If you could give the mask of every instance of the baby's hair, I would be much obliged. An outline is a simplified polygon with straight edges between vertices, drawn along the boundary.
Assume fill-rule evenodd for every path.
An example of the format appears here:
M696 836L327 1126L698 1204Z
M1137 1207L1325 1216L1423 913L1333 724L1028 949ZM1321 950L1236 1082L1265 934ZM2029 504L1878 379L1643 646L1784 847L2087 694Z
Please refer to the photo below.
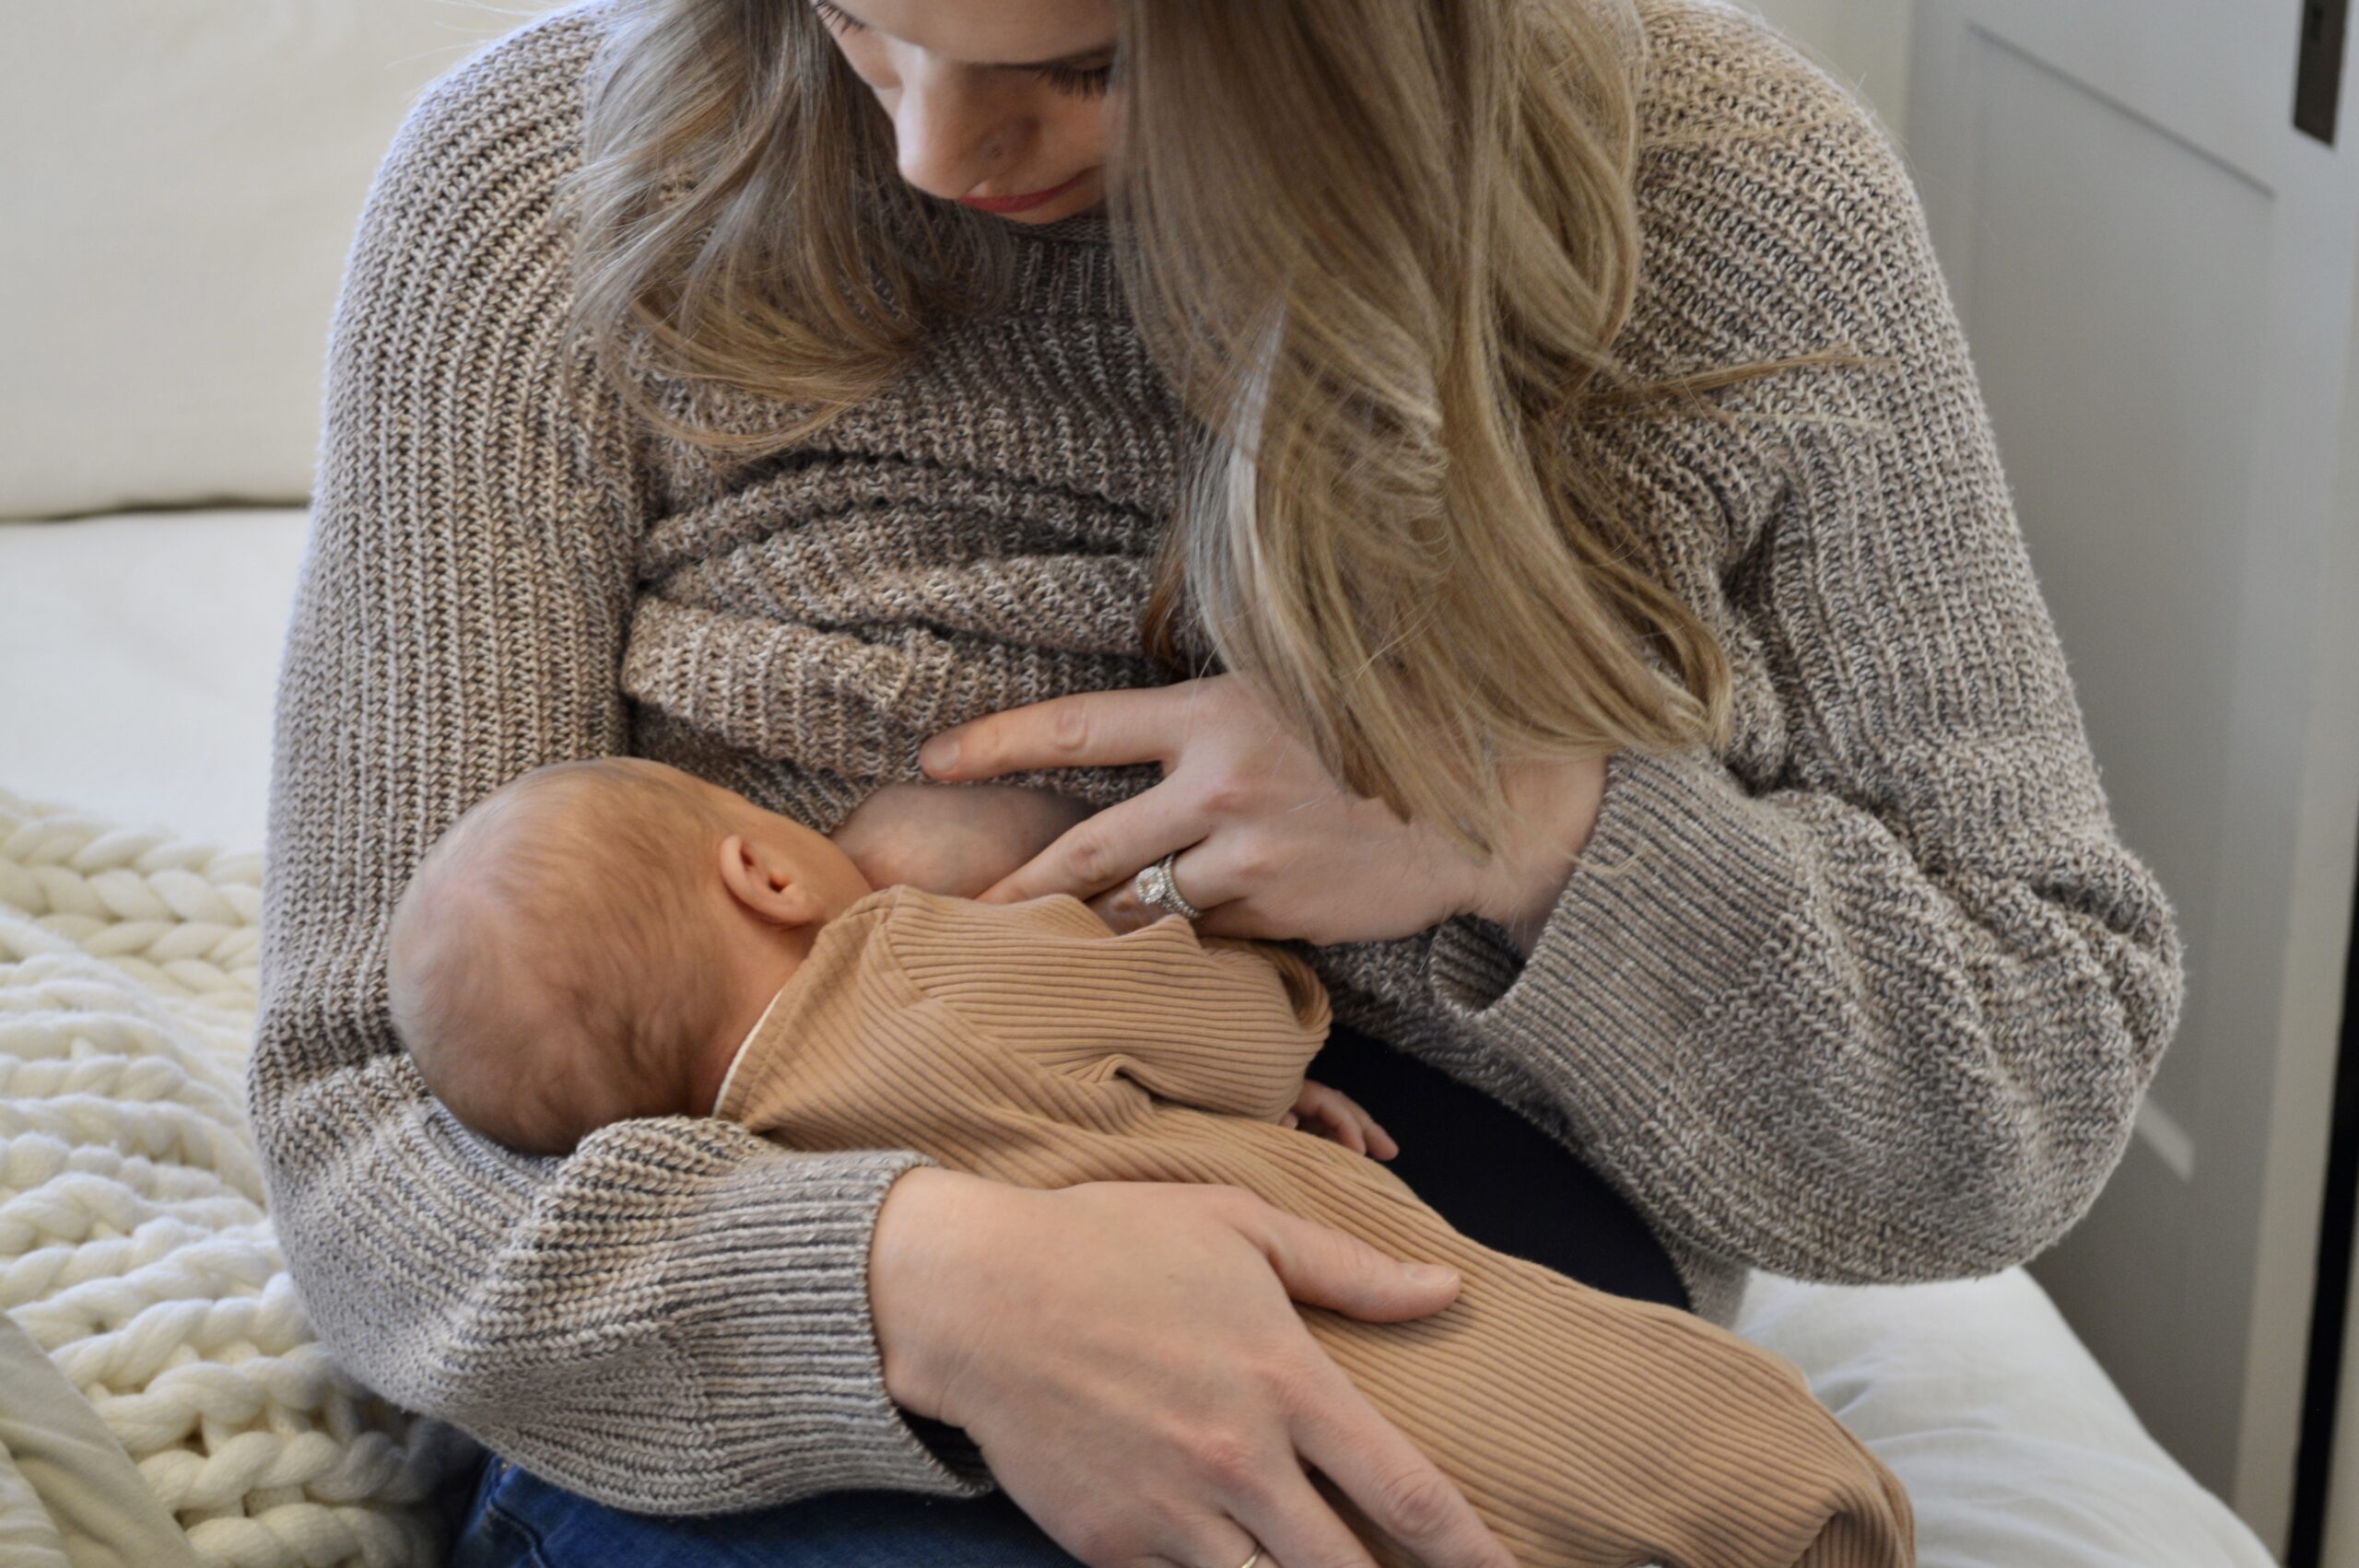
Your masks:
M526 1153L564 1154L593 1129L628 1117L686 1113L689 1064L714 1026L720 989L705 982L710 955L709 859L731 827L710 793L676 770L633 759L613 758L550 764L515 778L472 807L428 849L396 907L389 932L388 1000L395 1029L432 1093L467 1127Z

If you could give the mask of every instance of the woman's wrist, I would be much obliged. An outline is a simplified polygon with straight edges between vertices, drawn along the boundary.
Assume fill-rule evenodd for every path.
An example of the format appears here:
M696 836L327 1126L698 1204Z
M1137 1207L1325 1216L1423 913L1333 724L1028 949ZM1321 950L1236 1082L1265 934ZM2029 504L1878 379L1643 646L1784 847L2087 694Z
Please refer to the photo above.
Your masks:
M1517 811L1517 829L1476 875L1474 895L1464 912L1489 919L1505 929L1520 954L1528 958L1569 883L1579 857L1593 832L1602 798L1605 759L1599 756L1555 763L1517 765L1508 770L1506 784L1508 800Z
M985 1179L928 1164L905 1172L888 1189L874 1223L868 1261L868 1292L886 1392L902 1409L931 1418L941 1417L941 1394L955 1351L943 1343L928 1308L952 1296L945 1293L956 1283L943 1278L946 1259L942 1239L960 1233L959 1214L975 1201L974 1188L993 1186Z
M1561 872L1549 881L1537 883L1525 891L1522 901L1492 917L1507 932L1520 956L1528 959L1537 945L1538 938L1569 883L1574 862L1569 857L1564 860Z

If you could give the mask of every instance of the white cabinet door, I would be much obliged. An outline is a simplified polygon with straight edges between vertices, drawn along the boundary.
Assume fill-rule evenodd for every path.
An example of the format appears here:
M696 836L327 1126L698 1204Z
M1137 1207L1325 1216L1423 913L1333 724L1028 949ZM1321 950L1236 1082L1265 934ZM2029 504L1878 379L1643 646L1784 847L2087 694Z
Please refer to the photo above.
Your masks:
M2353 295L2359 281L2359 93L2344 90L2341 145L2330 146L2292 123L2303 0L1920 0L1914 18L1907 147L1967 332L2041 582L2054 608L2109 796L2128 841L2158 870L2182 917L2191 975L2186 1014L2130 1152L2093 1214L2034 1269L2162 1440L2281 1550L2288 1515L2359 817L2359 487L2354 486Z

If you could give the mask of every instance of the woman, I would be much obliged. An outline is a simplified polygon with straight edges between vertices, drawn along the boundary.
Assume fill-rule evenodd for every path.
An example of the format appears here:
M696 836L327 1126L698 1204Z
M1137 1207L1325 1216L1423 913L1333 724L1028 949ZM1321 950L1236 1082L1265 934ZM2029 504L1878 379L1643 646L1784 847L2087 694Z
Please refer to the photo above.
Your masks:
M2112 1169L2181 997L2179 942L2165 894L2116 836L1913 191L1883 134L1848 95L1721 0L599 0L526 27L445 78L417 108L381 170L351 259L335 331L314 531L281 683L256 1116L281 1235L320 1332L372 1387L473 1432L493 1450L461 1539L462 1562L1365 1564L1313 1470L1436 1568L1505 1562L1463 1502L1316 1351L1294 1302L1389 1321L1438 1311L1455 1285L1226 1191L1138 1185L1021 1192L894 1153L796 1156L711 1119L635 1120L538 1163L472 1141L425 1094L383 1016L382 931L402 880L450 820L504 779L550 759L631 751L684 766L842 836L873 872L1004 898L1070 890L1121 926L1178 907L1208 930L1305 942L1349 1024L1318 1066L1400 1136L1402 1174L1462 1228L1606 1286L1729 1318L1749 1267L1821 1280L1927 1280L2013 1265L2069 1228Z

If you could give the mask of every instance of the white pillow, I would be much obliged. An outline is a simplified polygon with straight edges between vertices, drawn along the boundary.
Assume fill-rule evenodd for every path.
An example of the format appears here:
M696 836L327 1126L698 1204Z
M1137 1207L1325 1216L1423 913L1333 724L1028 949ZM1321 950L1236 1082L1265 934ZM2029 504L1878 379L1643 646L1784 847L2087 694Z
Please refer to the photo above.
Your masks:
M1919 1568L2273 1568L2273 1559L2252 1531L2157 1444L2032 1276L2019 1267L1985 1279L1901 1286L1816 1286L1755 1273L1734 1331L1798 1363L1817 1398L1903 1481L1915 1509Z
M373 170L418 91L478 45L550 7L546 0L58 0L6 6L7 42L0 54L0 518L60 516L140 505L306 499L315 464L325 341L345 258Z

